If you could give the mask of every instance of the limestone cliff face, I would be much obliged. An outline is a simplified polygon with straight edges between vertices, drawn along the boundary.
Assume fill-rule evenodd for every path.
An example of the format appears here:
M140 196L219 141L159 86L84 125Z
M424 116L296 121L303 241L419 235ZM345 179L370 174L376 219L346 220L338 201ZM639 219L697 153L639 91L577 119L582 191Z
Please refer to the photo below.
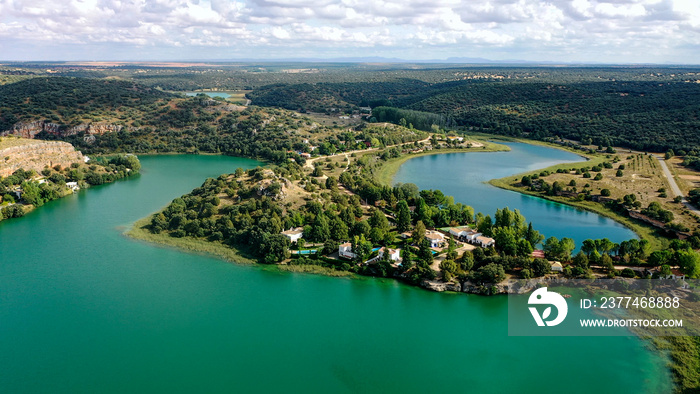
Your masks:
M70 144L65 142L46 141L38 142L34 143L11 147L0 150L0 176L5 177L10 175L18 169L33 170L39 172L47 166L52 167L56 165L60 165L66 167L73 163L84 161L84 156Z
M43 121L35 121L33 122L21 122L17 123L9 130L0 132L0 136L14 135L19 137L33 139L38 133L43 132L61 137L71 136L80 133L85 132L88 136L121 131L125 127L120 125L100 123L82 124L71 127L67 127L54 123ZM135 130L132 128L127 128L129 130Z

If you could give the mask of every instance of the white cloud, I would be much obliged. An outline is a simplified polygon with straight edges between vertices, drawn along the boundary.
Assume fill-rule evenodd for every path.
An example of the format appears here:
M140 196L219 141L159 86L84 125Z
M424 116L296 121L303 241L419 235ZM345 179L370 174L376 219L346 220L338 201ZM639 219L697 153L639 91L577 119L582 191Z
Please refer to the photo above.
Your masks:
M322 57L328 48L343 48L346 55L361 56L371 47L388 56L400 54L429 57L433 51L460 56L467 51L479 51L469 55L488 57L488 53L509 53L516 57L533 53L555 60L560 54L591 53L590 48L597 48L599 53L622 53L629 48L635 48L638 61L656 48L666 48L665 53L675 54L677 60L700 62L700 1L692 0L386 0L67 0L0 0L0 41L5 57L12 58L7 52L29 43L58 49L63 45L99 43L109 55L110 43L151 47L155 52L170 53L170 48L216 47L247 50L254 55L280 55L285 48L304 47ZM291 49L284 56L293 56L297 53Z

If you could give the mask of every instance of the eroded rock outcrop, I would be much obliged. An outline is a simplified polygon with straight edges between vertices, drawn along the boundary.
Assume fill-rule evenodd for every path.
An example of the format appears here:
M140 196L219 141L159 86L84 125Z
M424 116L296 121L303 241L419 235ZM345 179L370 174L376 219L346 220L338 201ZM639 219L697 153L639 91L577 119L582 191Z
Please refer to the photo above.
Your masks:
M102 123L80 124L76 126L68 127L55 123L43 121L34 121L32 122L21 122L17 123L9 130L0 132L0 136L12 135L24 138L33 139L38 134L42 132L61 137L65 137L75 135L84 132L87 136L91 136L121 131L125 127L121 125ZM131 131L136 130L128 126L127 130Z
M70 144L65 142L49 141L35 141L22 145L10 147L0 150L0 176L5 177L10 175L20 168L26 170L34 170L39 172L47 166L52 167L59 165L63 167L69 166L73 163L79 163L84 161L84 156Z

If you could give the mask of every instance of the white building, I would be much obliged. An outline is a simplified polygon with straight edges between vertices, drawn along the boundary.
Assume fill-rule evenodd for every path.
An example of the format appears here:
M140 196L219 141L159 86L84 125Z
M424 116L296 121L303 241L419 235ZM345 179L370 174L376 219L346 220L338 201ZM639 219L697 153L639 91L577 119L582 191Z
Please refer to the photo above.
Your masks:
M382 259L385 253L388 253L389 260L396 262L400 261L400 249L392 249L384 247L382 247L378 252L377 256L367 261L368 264L373 263Z
M432 248L436 248L440 247L444 244L445 240L444 236L441 233L433 231L427 231L425 236L428 240L430 243L430 247Z
M281 234L287 236L285 237L289 238L291 243L296 243L299 239L303 237L303 230L302 226L297 228L292 229L285 231L284 230Z
M339 245L339 256L344 258L353 259L357 257L357 255L356 254L352 252L352 245L350 242Z
M495 241L493 238L482 236L478 236L477 238L476 236L476 241L480 246L485 247L495 246Z
M551 271L560 272L562 272L563 271L563 267L561 263L557 261L555 261L551 263Z
M470 230L470 228L466 227L454 227L456 228L451 228L449 229L449 233L453 236L459 239L466 239L467 236Z
M77 182L66 182L66 186L74 192L75 192L81 189L80 188Z
M483 234L475 230L470 230L472 231L468 231L465 237L468 241L474 242L476 241L478 237L482 236Z

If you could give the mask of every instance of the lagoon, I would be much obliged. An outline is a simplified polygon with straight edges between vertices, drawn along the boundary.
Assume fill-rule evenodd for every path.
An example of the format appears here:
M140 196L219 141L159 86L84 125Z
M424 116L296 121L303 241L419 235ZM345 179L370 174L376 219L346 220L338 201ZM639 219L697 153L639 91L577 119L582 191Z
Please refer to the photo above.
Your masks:
M122 234L134 221L153 212L202 183L206 177L258 165L252 160L221 156L142 156L142 173L139 177L85 190L37 209L23 218L0 222L0 393L239 392L382 392L422 393L427 392L531 393L552 392L666 392L673 389L665 358L648 349L647 344L633 337L508 337L506 298L434 293L389 280L336 278L281 272L271 267L241 265L131 240Z
M473 207L475 211L493 217L496 209L506 207L519 210L533 226L547 237L554 236L560 239L566 237L574 239L579 247L584 239L608 238L614 242L619 242L637 237L635 233L618 222L591 212L536 197L494 187L486 182L490 180L547 167L555 164L580 162L584 160L581 156L559 149L522 143L509 142L503 144L510 147L512 151L504 152L449 153L415 157L405 162L394 177L393 182L414 183L421 189L440 189L446 195L454 196L456 202L460 202ZM581 186L587 181L581 178ZM581 164L571 167L581 167L586 165Z

